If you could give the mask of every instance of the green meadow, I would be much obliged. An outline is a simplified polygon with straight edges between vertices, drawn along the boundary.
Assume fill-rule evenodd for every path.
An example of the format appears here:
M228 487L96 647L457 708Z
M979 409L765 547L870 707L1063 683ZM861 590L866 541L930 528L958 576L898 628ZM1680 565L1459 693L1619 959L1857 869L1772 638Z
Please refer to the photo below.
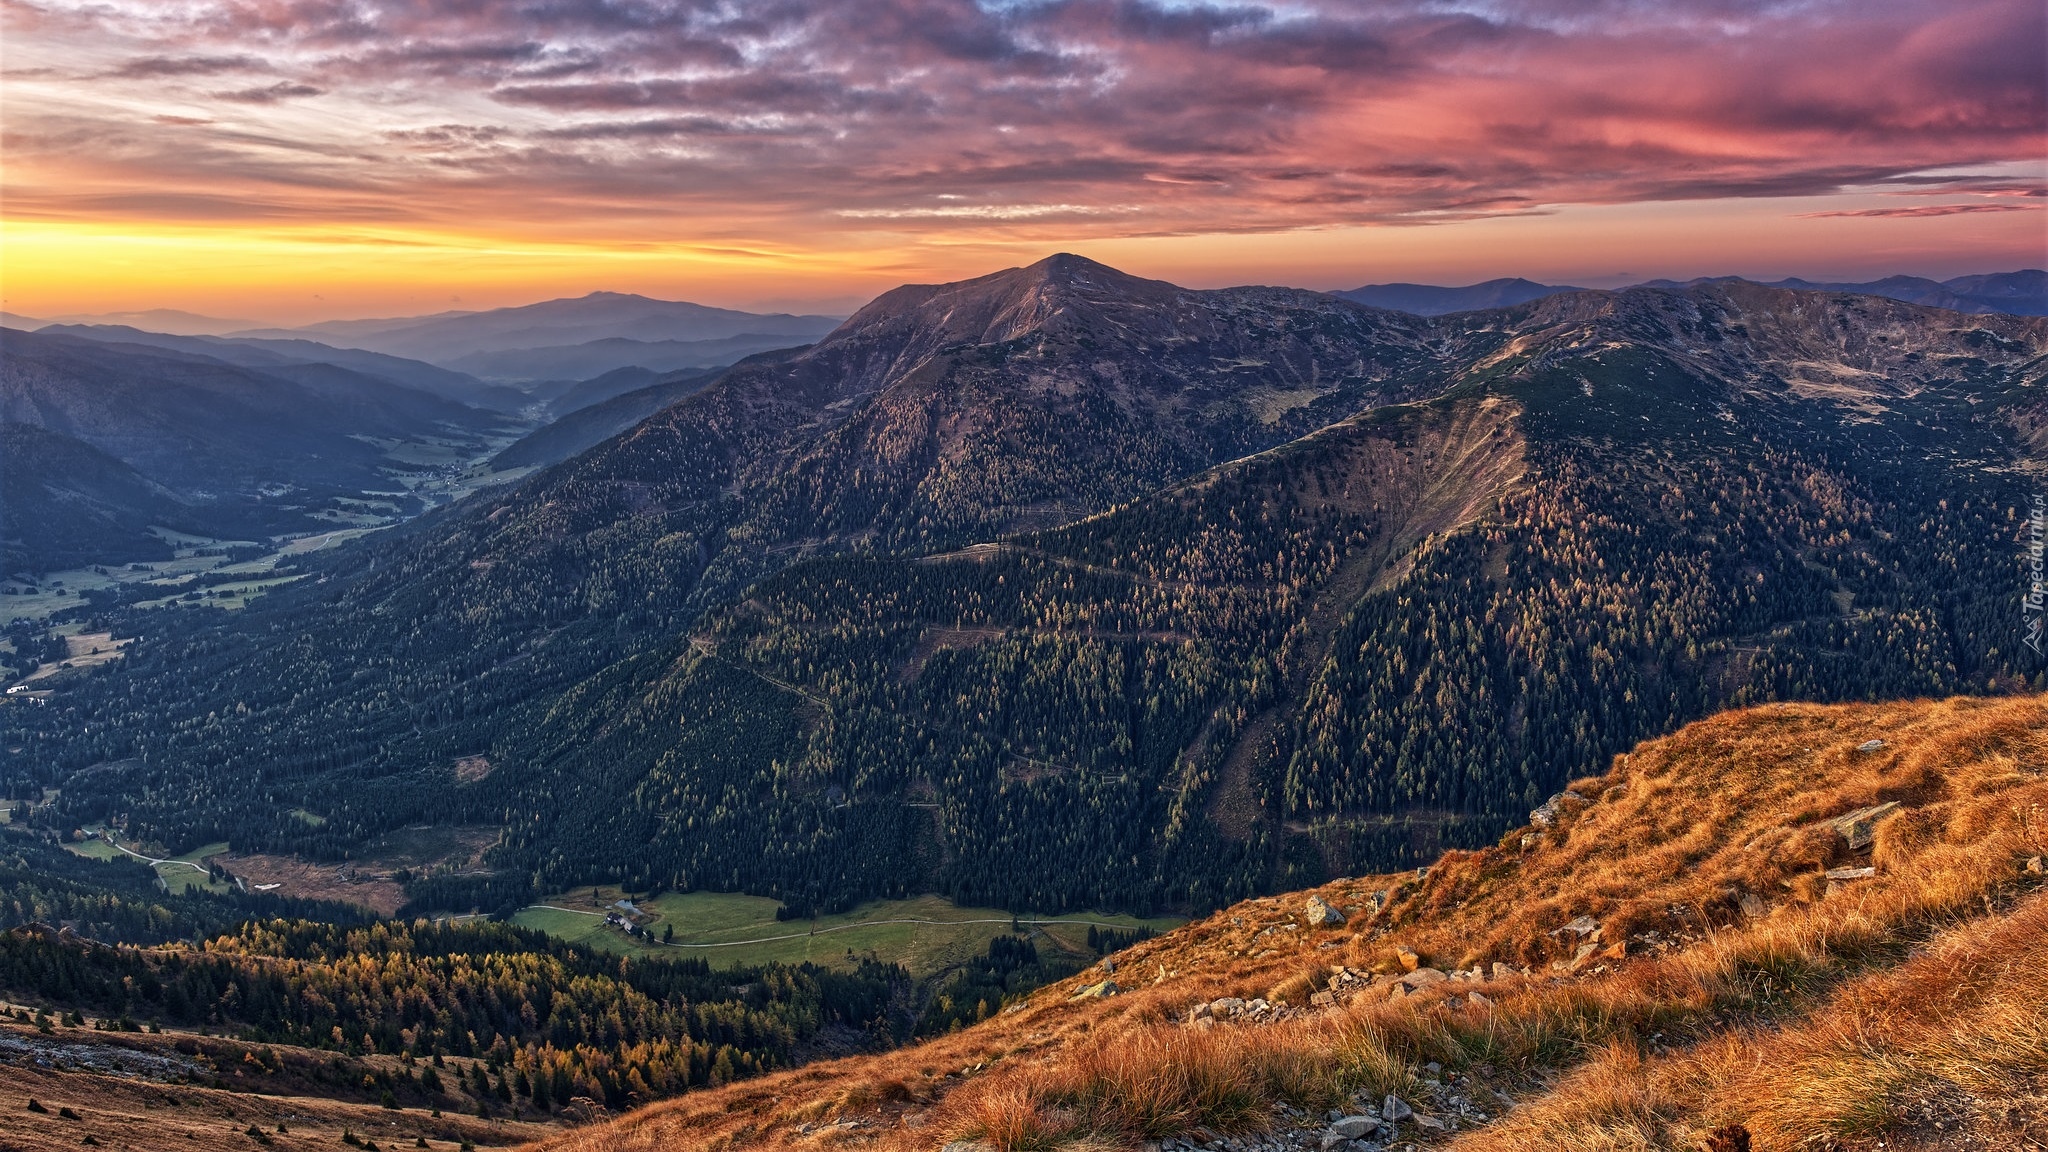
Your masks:
M1013 917L1001 909L962 907L935 895L865 903L845 913L799 921L776 921L774 899L722 893L666 893L636 903L655 941L630 937L603 919L622 895L619 889L608 887L571 889L517 913L515 923L561 938L625 955L698 955L719 968L805 961L846 968L865 958L900 964L919 977L943 971L985 951L991 938L1011 932ZM1173 918L1141 919L1121 914L1077 913L1054 917L1018 916L1015 921L1036 933L1041 944L1085 956L1089 925L1129 930L1143 926L1161 933L1183 922ZM658 943L666 928L673 930L673 943Z

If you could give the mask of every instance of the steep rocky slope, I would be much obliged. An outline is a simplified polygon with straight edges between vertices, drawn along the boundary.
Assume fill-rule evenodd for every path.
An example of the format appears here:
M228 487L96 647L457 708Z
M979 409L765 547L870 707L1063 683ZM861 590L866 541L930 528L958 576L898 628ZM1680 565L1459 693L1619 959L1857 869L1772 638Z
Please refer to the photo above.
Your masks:
M1771 705L1717 716L1641 746L1543 804L1494 848L1448 854L1426 870L1346 878L1307 892L1246 902L1145 944L948 1037L891 1054L830 1062L662 1104L538 1146L586 1152L667 1148L998 1149L1193 1147L1220 1149L1725 1149L2030 1148L2048 1138L2048 1010L2034 993L2048 913L2042 858L2048 847L2048 697L1866 705Z

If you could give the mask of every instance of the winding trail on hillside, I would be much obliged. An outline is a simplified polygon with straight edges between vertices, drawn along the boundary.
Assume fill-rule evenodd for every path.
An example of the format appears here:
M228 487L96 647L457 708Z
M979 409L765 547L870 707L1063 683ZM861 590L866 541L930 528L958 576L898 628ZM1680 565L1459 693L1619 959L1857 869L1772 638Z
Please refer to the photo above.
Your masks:
M172 865L182 865L203 873L208 871L205 867L190 861L175 859L166 859L152 858L125 848L110 838L105 838L105 842L119 851L131 857L145 862L153 866Z

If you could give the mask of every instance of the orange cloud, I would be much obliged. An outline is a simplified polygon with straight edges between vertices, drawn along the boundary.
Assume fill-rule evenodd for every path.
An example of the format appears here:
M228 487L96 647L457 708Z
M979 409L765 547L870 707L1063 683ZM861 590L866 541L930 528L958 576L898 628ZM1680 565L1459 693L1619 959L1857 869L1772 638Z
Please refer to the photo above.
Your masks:
M7 0L6 196L8 221L154 230L303 228L454 237L482 268L494 248L696 245L930 267L934 252L1402 225L1458 227L1585 206L1813 199L1811 216L1932 217L1843 200L1889 189L1978 195L1967 177L2038 159L2048 147L2044 12L2037 0L1770 3L1765 0L1591 1L1215 3L1063 0L802 0L737 6L685 0L193 0ZM1947 216L1997 215L1964 203Z

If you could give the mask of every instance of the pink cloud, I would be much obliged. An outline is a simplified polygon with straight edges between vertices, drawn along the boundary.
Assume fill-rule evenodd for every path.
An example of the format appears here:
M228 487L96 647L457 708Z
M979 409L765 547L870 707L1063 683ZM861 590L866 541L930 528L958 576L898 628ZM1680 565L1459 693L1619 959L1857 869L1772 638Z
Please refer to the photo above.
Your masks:
M1784 4L1730 0L1658 4L1509 0L1457 14L1421 0L1380 3L1162 5L1126 0L1067 0L987 6L963 0L786 0L738 7L695 0L225 0L174 6L135 0L7 0L13 62L61 67L76 44L121 45L127 56L78 83L127 97L132 118L47 103L10 115L10 159L29 175L15 191L50 211L79 184L144 187L166 204L188 194L216 213L239 197L266 218L290 200L310 211L388 219L400 197L406 214L548 220L576 211L623 220L799 229L890 219L933 231L1056 219L1067 236L1254 230L1351 223L1421 223L1588 203L1826 194L1938 169L2038 156L2048 147L2044 10L2037 0ZM170 97L184 119L217 118L204 142L147 131ZM326 121L250 123L251 115L292 116L299 97L318 94ZM218 74L247 68L293 79L222 90ZM104 140L90 158L37 142ZM276 139L304 131L294 161ZM337 111L360 132L337 137Z
M1926 205L1910 207L1835 210L1798 214L1802 218L1912 218L1935 217L1979 213L1994 213L2020 211L2042 211L2041 206L2021 204L1995 203Z

